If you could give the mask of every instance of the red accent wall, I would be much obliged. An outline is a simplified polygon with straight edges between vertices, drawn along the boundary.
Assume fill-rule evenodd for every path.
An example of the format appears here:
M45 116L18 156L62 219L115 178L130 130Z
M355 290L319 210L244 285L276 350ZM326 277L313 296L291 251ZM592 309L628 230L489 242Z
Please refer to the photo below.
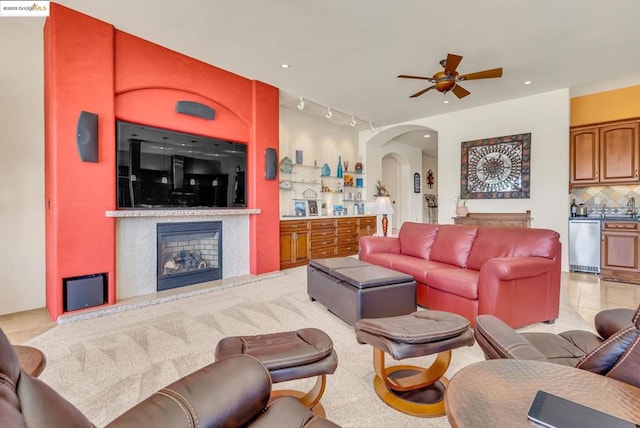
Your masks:
M45 50L45 174L47 294L46 301L50 315L55 321L63 312L63 282L65 278L101 273L108 275L108 304L115 304L115 219L106 217L104 212L116 209L116 147L115 123L117 119L246 143L248 148L247 186L248 208L261 208L261 214L250 216L250 273L257 274L279 270L279 209L277 180L264 180L264 150L268 147L278 148L278 89L257 81L252 81L115 29L112 25L51 2L51 11L44 28ZM99 163L83 163L77 153L75 133L78 115L82 109L99 115ZM175 113L175 105L178 100L197 101L216 109L216 119L211 121Z

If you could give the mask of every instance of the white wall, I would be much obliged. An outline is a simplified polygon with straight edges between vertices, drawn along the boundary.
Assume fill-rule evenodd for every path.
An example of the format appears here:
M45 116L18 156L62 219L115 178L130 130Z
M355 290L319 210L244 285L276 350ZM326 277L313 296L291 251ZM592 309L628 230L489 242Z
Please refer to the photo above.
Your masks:
M568 270L568 237L567 206L569 155L569 128L570 108L569 89L563 89L533 96L422 119L380 129L374 134L360 133L360 144L367 147L367 158L379 152L380 148L369 147L369 143L378 147L394 135L394 127L403 128L425 127L438 131L438 174L436 183L439 196L439 223L452 223L455 212L454 197L460 192L460 160L461 142L479 139L531 132L532 136L531 163L531 194L529 199L497 200L469 200L467 204L471 212L521 212L532 210L532 227L553 229L560 233L563 246L563 270ZM422 214L422 205L418 210Z
M3 244L0 256L4 268L0 270L0 314L11 313L45 306L44 150L43 48L42 19L34 18L2 19L3 34L15 34L19 37L0 40L2 59L0 63L0 121L0 220Z
M425 195L430 194L438 196L438 189L437 185L439 180L438 175L438 159L423 154L422 162L423 168L422 167L421 182L422 203L423 209L423 222L429 222L429 215ZM433 172L434 178L434 186L430 189L427 185L427 178L429 169ZM433 219L433 222L437 222L437 219Z

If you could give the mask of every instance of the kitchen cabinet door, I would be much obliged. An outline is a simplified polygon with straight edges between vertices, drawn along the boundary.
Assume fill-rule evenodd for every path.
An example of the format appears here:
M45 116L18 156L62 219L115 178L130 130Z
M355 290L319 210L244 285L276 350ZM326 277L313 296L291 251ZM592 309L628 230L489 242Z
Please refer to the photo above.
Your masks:
M639 139L638 135L639 127L639 123L624 123L600 128L600 182L614 183L615 182L629 182L638 181L639 159Z
M639 235L635 233L602 232L602 269L627 270L631 270L638 271L639 267L638 260Z
M309 235L308 222L304 221L280 221L280 268L283 269L306 264L309 258Z
M593 184L599 182L599 170L600 166L599 159L599 131L597 127L570 131L570 182L573 184Z

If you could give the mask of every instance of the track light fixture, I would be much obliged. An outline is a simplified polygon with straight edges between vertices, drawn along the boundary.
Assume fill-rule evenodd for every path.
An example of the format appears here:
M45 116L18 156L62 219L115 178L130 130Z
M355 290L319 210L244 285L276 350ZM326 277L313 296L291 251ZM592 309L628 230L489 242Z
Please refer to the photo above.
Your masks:
M331 119L333 115L333 112L331 108L329 106L327 109L327 114L326 112L325 116L327 119Z
M338 125L346 126L348 123L352 128L360 129L368 123L372 133L373 131L373 123L365 119L359 118L352 114L349 114L332 108L322 104L305 98L300 96L296 107L300 110L306 109L306 106L310 106L307 110L311 113L315 112L317 107L326 108L326 111L324 115L326 119L330 119Z

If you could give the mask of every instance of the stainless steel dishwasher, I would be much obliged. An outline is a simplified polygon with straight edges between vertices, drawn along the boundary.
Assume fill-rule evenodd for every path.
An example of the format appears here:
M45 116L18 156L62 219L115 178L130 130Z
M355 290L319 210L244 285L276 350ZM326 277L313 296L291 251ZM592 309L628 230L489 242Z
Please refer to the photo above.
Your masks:
M600 273L600 258L601 253L600 236L601 222L597 219L590 219L586 218L580 219L573 218L569 220L569 267L570 271L596 273Z

